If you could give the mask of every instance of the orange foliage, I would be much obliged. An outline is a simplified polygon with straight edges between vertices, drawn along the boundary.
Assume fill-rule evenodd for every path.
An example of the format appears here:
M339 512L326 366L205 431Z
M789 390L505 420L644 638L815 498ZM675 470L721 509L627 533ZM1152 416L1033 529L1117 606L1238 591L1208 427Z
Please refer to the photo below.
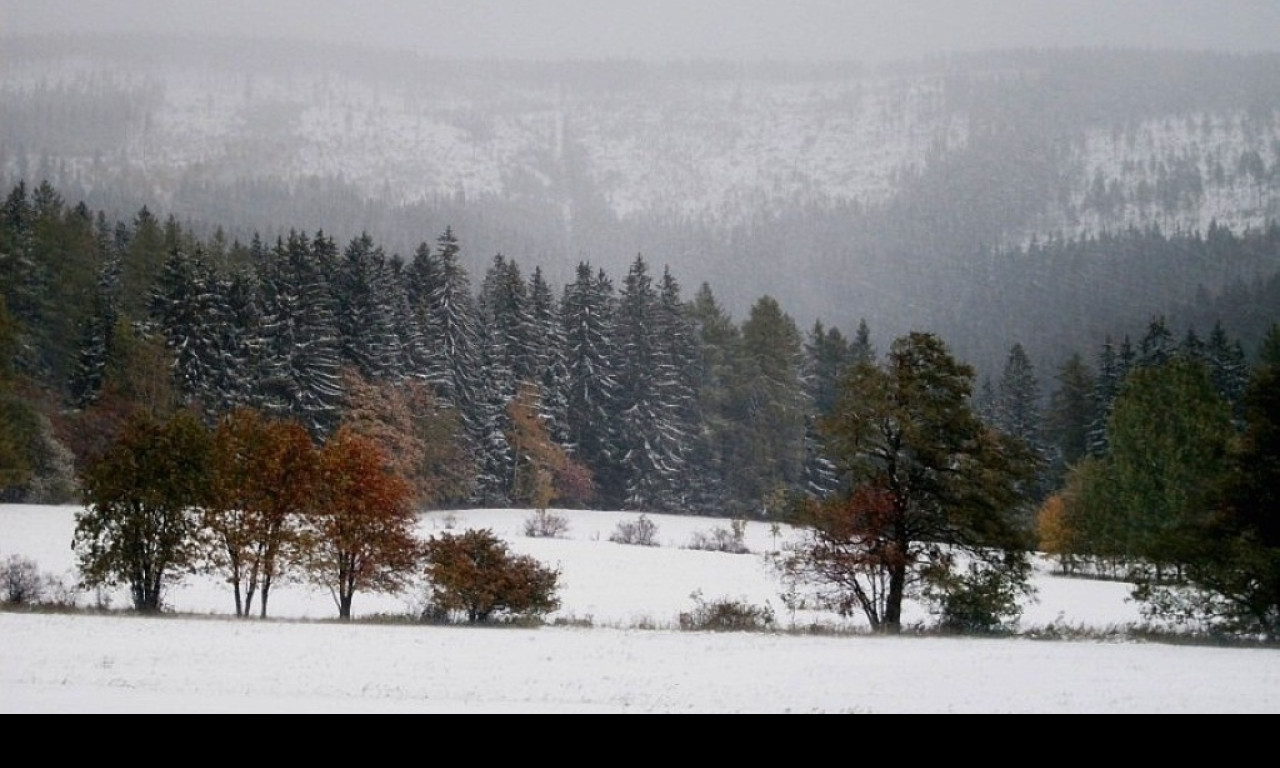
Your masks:
M376 442L348 428L340 428L321 450L319 456L320 482L311 517L308 569L313 581L330 589L342 619L350 619L352 599L357 591L393 592L405 586L417 568L421 548L414 532L416 520L411 508L413 490L408 482L388 469L387 455Z

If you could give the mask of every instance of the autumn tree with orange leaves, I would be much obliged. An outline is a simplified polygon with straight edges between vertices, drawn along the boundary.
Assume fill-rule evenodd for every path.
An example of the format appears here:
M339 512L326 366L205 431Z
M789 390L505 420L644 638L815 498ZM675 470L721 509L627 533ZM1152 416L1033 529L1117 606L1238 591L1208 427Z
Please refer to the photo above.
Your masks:
M317 491L318 473L316 449L309 434L300 423L270 419L251 409L237 409L222 420L214 430L210 472L212 492L203 514L202 527L209 544L205 570L223 575L233 589L237 616L248 616L260 590L260 616L266 619L270 589L297 558L303 520Z
M393 471L382 448L369 438L343 426L327 441L318 454L319 483L308 519L305 569L313 583L331 590L341 621L351 619L353 598L357 592L396 592L409 584L418 567L421 548L414 531L416 519L411 506L413 491L409 483Z
M416 504L436 505L466 499L473 483L475 470L469 455L458 435L462 432L458 413L445 407L426 383L411 379L396 381L369 382L353 369L343 372L342 382L348 405L342 424L377 443L385 453L396 472L410 483Z

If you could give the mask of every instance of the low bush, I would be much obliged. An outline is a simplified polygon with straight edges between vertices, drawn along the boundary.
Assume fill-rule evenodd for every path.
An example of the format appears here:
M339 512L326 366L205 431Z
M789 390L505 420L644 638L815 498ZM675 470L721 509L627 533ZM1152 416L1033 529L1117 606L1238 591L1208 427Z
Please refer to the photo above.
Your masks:
M9 605L31 605L39 603L44 599L46 582L39 572L37 564L32 560L16 555L10 555L0 566L0 600Z
M657 526L647 516L642 514L634 521L628 521L620 522L609 539L612 542L627 545L654 547L658 546L657 537Z
M740 601L723 598L709 602L705 601L698 591L691 596L695 603L695 607L692 611L680 614L679 619L680 629L688 631L740 632L751 631L764 631L772 629L775 623L775 617L772 609L768 606L756 606Z
M709 551L733 554L746 554L750 552L745 543L747 520L732 520L729 528L718 527L709 532L698 531L694 534L687 548L692 550Z
M567 518L550 512L544 509L537 511L524 521L524 532L527 537L536 538L561 538L567 534L570 526Z

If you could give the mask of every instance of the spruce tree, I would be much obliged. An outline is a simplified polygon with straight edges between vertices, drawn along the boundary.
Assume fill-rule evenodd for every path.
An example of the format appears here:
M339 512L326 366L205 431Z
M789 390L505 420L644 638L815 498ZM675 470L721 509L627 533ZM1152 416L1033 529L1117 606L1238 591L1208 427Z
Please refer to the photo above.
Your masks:
M679 376L662 332L658 294L644 258L638 256L630 268L620 295L615 350L618 374L618 416L619 444L625 475L625 504L632 509L669 510L676 502L679 477L683 469L682 444L685 439L678 416L677 388Z
M567 380L567 418L568 434L575 457L592 471L600 488L602 503L611 505L620 502L623 496L618 476L619 459L616 422L618 385L613 356L616 307L616 294L612 282L604 272L594 273L590 263L579 263L574 281L565 286L561 304L561 318L564 326Z
M545 280L541 268L536 268L530 279L529 292L529 312L532 331L531 347L535 365L535 381L541 394L538 402L539 412L551 439L557 446L566 447L571 445L568 422L568 373L565 334L559 307L551 288Z
M1046 419L1046 427L1060 471L1075 465L1089 454L1089 437L1090 429L1096 418L1096 408L1095 393L1097 386L1093 372L1078 353L1071 356L1061 367L1056 376L1057 386L1051 397Z
M262 288L263 369L260 384L261 399L269 410L280 416L293 418L304 424L313 435L327 435L336 425L342 390L339 381L339 340L330 291L324 268L335 258L332 242L319 235L313 244L303 233L291 232L287 241L281 239L263 267L261 280Z
M766 296L757 301L742 328L742 371L735 385L733 417L742 422L741 438L733 448L729 461L732 492L740 499L751 504L758 512L765 499L780 491L799 490L803 483L806 401L800 376L803 363L803 341L799 329L774 298Z
M476 436L476 404L482 399L481 382L479 320L468 274L460 261L460 245L450 227L438 239L438 249L434 257L415 267L417 275L413 281L417 292L429 291L427 297L425 333L431 356L427 379L435 388L442 401L457 410L469 435Z
M396 300L391 270L383 251L366 232L351 241L345 250L339 267L331 283L335 301L336 318L340 339L341 359L344 365L353 365L367 380L375 381L400 378L404 373L399 337L395 325L395 308Z
M741 332L719 304L709 284L703 282L690 306L690 316L696 341L697 356L695 361L693 382L699 415L699 432L693 436L689 450L689 460L695 484L693 491L694 507L705 512L723 513L733 508L728 487L729 460L742 432L742 423L733 417L734 389L741 370Z

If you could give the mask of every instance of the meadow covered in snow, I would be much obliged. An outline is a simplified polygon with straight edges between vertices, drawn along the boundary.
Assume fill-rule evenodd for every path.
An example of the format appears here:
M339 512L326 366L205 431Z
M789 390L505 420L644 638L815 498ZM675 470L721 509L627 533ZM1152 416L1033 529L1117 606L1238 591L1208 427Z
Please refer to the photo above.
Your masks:
M743 541L751 552L739 555L689 549L692 541L730 523L708 518L653 516L659 547L626 546L609 541L619 523L637 519L635 513L563 512L570 530L560 539L525 537L526 510L479 510L423 514L419 530L424 537L449 529L490 528L513 548L561 570L561 609L534 628L435 626L403 621L422 607L422 593L355 596L356 622L339 625L330 595L294 583L273 592L270 621L234 619L231 591L211 577L191 577L168 593L169 615L148 619L128 614L127 594L107 595L119 615L0 612L0 711L8 713L130 712L787 713L1280 713L1280 650L1176 645L1135 640L1118 630L1110 639L1064 640L1030 639L1054 627L1122 630L1142 621L1125 585L1057 577L1045 563L1037 564L1037 597L1026 605L1017 636L1003 638L877 637L860 633L858 622L819 611L789 611L767 556L794 534L784 527L748 522ZM18 554L36 561L41 571L74 582L74 507L0 506L0 558ZM777 623L771 632L723 633L681 631L678 618L701 601L731 600L772 609ZM929 618L917 605L907 622ZM797 631L818 624L824 632Z

